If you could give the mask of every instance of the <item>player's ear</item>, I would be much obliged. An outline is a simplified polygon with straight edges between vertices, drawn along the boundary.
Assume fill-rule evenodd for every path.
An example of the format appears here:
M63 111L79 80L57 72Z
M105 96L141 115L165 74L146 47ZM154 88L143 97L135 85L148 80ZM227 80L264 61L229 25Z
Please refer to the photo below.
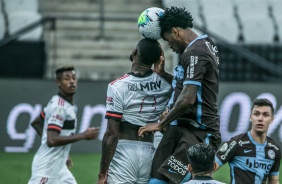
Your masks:
M217 166L216 162L214 162L214 166L212 171L214 172L217 168Z
M171 29L171 33L177 35L179 34L179 30L178 32L177 28L173 27Z
M56 80L56 82L59 89L61 86L61 84L59 80Z
M191 173L192 173L192 168L191 164L188 164L187 170Z

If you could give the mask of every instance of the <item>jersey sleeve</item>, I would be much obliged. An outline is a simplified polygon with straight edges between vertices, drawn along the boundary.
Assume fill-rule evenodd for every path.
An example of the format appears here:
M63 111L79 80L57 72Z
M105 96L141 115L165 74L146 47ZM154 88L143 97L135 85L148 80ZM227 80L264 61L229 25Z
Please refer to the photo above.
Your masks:
M107 119L111 119L119 121L121 121L123 113L122 93L118 90L116 86L109 84L107 92L106 107L106 113L105 118Z
M63 106L59 105L56 105L55 107L54 105L50 111L50 118L49 118L47 123L48 125L47 130L50 131L50 130L59 132L60 133L62 129L64 121L65 121L67 114L66 110Z
M200 87L202 83L203 79L209 65L208 59L204 56L201 55L196 52L192 52L188 54L183 58L185 59L187 64L185 67L187 68L187 72L185 80L182 85L186 85L191 84L196 85Z
M281 154L280 147L279 149L276 153L276 155L274 163L269 173L269 175L274 176L279 175L279 171L281 158Z
M236 140L232 138L230 140L223 144L222 145L216 153L215 160L218 165L221 166L223 165L231 159L234 155L238 146L238 144Z

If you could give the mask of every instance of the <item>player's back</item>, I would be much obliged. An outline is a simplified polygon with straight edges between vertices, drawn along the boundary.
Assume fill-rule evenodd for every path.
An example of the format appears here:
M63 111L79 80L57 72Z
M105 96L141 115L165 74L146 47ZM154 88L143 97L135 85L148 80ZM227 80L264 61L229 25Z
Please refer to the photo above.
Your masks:
M164 79L158 75L154 72L152 72L147 75L143 76L132 74L134 73L127 74L122 78L115 81L109 84L108 93L110 90L109 96L112 93L118 93L114 95L119 99L122 104L120 104L121 108L117 110L113 109L113 111L121 111L123 116L122 117L122 121L129 122L136 125L143 126L147 123L155 122L159 119L159 115L165 110L167 103L171 94L172 89L170 84ZM109 109L110 107L108 102Z

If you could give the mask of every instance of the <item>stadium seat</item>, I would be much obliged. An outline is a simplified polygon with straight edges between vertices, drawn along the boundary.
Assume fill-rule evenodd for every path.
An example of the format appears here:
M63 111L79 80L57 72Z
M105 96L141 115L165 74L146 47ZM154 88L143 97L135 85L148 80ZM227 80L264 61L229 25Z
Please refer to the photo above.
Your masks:
M269 7L270 7L268 0L247 0L249 1L241 0L233 0L234 3L236 7L237 12L236 12L242 26L243 35L244 41L247 44L268 44L273 43L275 34L275 26L270 16L270 11Z
M271 19L267 17L263 18L262 17L258 19L256 18L250 18L243 21L243 28L244 42L247 44L272 44L274 40L275 31Z
M206 25L207 30L208 30L217 35L221 37L228 42L232 43L236 43L238 42L239 34L239 28L237 20L235 19L234 12L234 7L233 3L230 3L230 0L212 0L214 1L206 0L201 0L199 1L200 3L202 8L202 12Z
M240 17L240 19L243 19L265 17L269 16L269 5L268 0L233 0L234 4L237 8L237 12Z
M207 17L211 18L219 18L234 17L234 7L233 3L230 3L230 0L199 0L200 3L202 8L202 13L206 19Z
M27 12L31 12L35 13L38 12L38 0L4 0L5 6L8 13L8 14L12 14L18 12L26 11Z
M5 23L4 18L2 13L0 13L0 40L4 38L5 30Z
M41 17L42 16L37 13L21 12L17 12L19 13L14 13L9 16L9 28L10 34L13 34L18 31L22 28L29 25L38 20L41 18ZM38 27L32 31L27 33L20 37L20 40L34 40L32 41L38 40L41 38L42 32L42 26L40 26Z
M206 26L207 30L222 38L226 42L235 44L238 42L240 31L239 33L239 28L236 20L235 17L212 17L206 16Z

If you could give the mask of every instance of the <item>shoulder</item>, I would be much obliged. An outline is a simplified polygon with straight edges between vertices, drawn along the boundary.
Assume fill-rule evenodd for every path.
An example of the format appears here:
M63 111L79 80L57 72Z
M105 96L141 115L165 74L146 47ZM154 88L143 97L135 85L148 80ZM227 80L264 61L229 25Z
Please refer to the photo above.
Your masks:
M281 152L280 146L271 138L267 136L267 146L273 148L274 148L274 150Z
M164 86L165 85L169 87L172 85L168 82L167 81L167 80L163 78L163 77L159 75L155 72L153 72L151 76L157 80L160 80L164 82Z
M113 81L108 84L110 86L114 85L118 85L120 82L124 82L124 81L128 80L128 78L132 75L128 74L126 74L117 79Z

